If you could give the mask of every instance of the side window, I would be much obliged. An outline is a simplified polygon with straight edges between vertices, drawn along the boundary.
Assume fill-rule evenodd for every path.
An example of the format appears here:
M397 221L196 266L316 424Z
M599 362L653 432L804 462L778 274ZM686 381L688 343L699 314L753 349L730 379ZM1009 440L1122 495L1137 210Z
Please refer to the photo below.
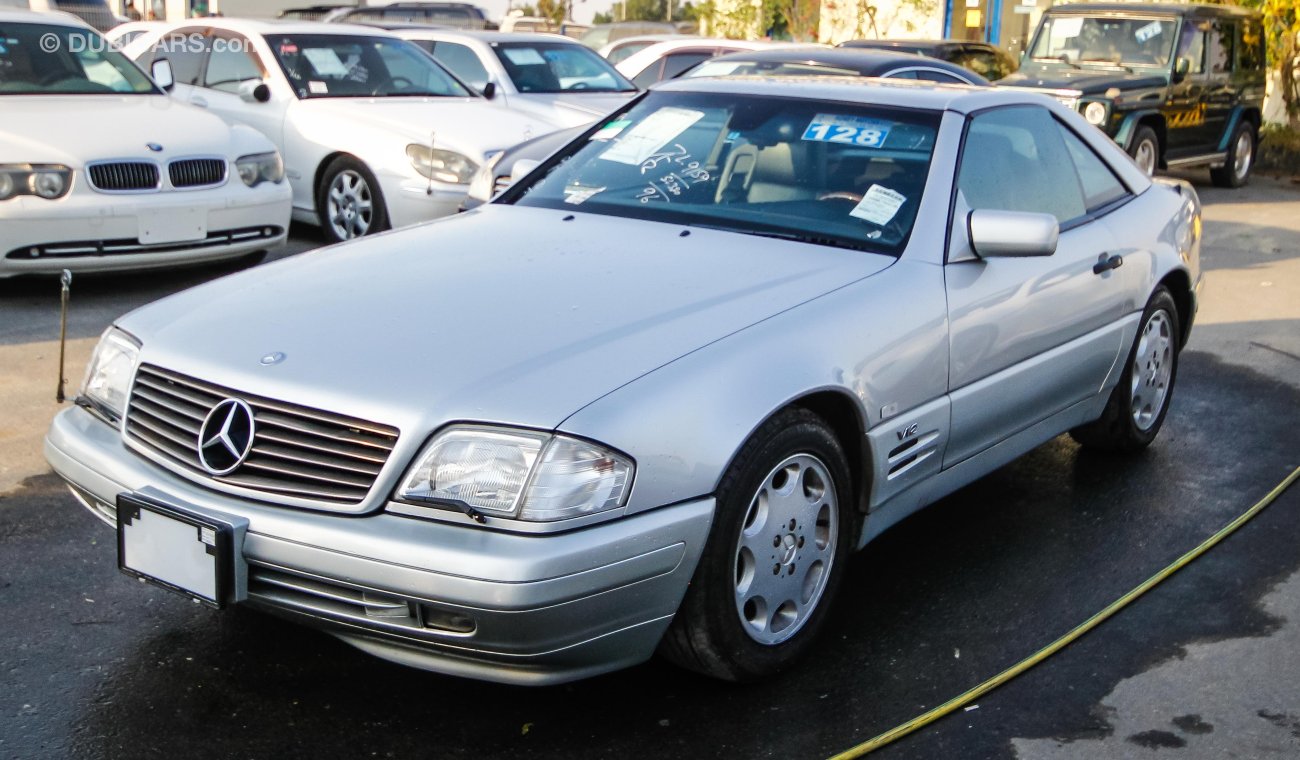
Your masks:
M703 52L680 52L666 56L661 79L666 80L675 78L687 70L712 57L711 53Z
M915 77L920 80L953 84L969 84L969 82L954 75L946 72L935 69L923 69L915 70Z
M1189 74L1202 74L1205 70L1205 46L1206 32L1203 27L1189 20L1183 27L1180 39L1178 57L1188 59L1190 63Z
M661 80L660 72L661 74L665 60L661 59L654 62L636 76L633 81L639 88L644 89Z
M1078 174L1087 212L1092 212L1108 204L1127 196L1128 191L1111 170L1082 140L1069 129L1058 123L1068 152Z
M913 80L917 78L917 74L915 70L907 69L909 70L899 70L885 74L885 78L892 78L909 79Z
M1017 106L988 111L975 116L970 122L964 145L957 185L971 209L989 209L1052 214L1062 224L1086 215L1086 206L1077 171L1063 140L1057 121L1044 109L1036 106Z
M473 87L480 90L485 87L489 78L489 74L477 55L467 46L453 42L438 41L433 48L434 57L456 76Z
M1229 21L1221 21L1214 24L1209 52L1210 68L1213 73L1230 73L1233 69L1235 54L1236 23Z
M218 37L210 41L211 50L204 78L204 87L231 93L238 93L240 85L246 81L263 79L266 74L251 52L253 46L243 37Z
M1265 68L1265 62L1262 25L1256 20L1250 20L1239 25L1240 35L1238 49L1238 71L1252 72L1261 70Z
M161 39L154 47L153 56L145 66L151 65L153 60L165 58L169 61L173 70L175 83L193 86L199 85L203 59L207 51L207 40L196 30L185 30Z

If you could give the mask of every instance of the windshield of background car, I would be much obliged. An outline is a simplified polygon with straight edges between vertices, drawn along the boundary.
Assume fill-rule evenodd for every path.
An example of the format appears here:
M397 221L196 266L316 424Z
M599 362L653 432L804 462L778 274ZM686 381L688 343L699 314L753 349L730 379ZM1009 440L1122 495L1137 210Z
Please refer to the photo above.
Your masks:
M860 72L852 69L793 62L749 61L739 61L735 60L723 61L712 60L704 62L683 74L682 78L714 77L733 76L859 76Z
M266 39L299 99L350 97L384 97L471 96L470 92L423 51L403 40L351 35L267 35Z
M898 255L906 244L924 191L940 116L938 112L821 101L715 93L653 92L629 110L604 119L590 136L576 140L548 162L549 172L506 193L502 202L704 227Z
M590 49L579 44L544 42L501 42L492 44L493 50L520 93L598 92L631 92L638 89L625 78L607 61Z
M94 31L65 26L21 23L0 23L0 95L23 94L155 94L159 93L149 78L136 66Z
M1046 17L1030 54L1034 60L1058 60L1073 64L1092 63L1133 66L1166 66L1171 59L1177 24L1176 18L1122 18L1064 14Z

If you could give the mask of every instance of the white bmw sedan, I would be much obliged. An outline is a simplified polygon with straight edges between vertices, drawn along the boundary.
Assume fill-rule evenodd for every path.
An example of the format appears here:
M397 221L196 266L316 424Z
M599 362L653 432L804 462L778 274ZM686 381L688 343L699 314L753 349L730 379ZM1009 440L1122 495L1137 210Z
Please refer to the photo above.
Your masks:
M202 19L146 34L124 49L141 64L168 59L176 73L175 99L207 109L232 123L254 126L279 146L294 194L294 219L320 225L329 239L339 241L456 213L476 170L486 156L554 129L548 122L513 113L481 97L413 45L378 29L321 23Z
M21 11L0 12L0 216L0 278L26 273L103 271L172 266L251 254L283 244L289 221L290 190L283 180L281 158L270 140L248 127L230 127L212 115L171 100L135 64L112 48L95 30L70 17Z

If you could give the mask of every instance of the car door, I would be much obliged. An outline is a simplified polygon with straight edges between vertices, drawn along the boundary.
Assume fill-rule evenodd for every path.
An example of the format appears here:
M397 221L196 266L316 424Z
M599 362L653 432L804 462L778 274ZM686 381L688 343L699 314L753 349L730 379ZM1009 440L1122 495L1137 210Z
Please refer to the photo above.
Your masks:
M1237 82L1234 77L1236 54L1237 23L1233 20L1221 19L1214 22L1209 33L1207 55L1206 89L1204 95L1204 152L1212 152L1217 150L1228 124L1232 111L1240 96Z
M1184 21L1180 32L1178 50L1175 60L1175 67L1180 59L1187 61L1188 70L1182 81L1171 81L1168 99L1162 111L1166 119L1167 135L1167 158L1173 160L1205 152L1205 146L1208 141L1205 123L1205 99L1207 91L1207 49L1210 24L1192 17Z
M1104 217L1107 211L1127 201L1131 194L1088 146L1042 106L1017 106L988 110L970 118L963 148L945 279L950 323L952 436L945 454L945 467L954 465L1098 392L1120 355L1121 320L1132 297L1130 279L1116 268L1094 273L1094 265L1106 260L1116 243ZM1033 258L978 258L970 248L966 219L973 208L1052 214L1062 230L1053 255Z
M249 38L239 34L223 31L215 31L208 36L206 46L208 50L200 84L190 99L191 104L208 109L230 124L244 124L265 134L279 149L283 151L283 103L277 103L274 89L269 102L241 98L240 89L248 82L265 83L270 75Z

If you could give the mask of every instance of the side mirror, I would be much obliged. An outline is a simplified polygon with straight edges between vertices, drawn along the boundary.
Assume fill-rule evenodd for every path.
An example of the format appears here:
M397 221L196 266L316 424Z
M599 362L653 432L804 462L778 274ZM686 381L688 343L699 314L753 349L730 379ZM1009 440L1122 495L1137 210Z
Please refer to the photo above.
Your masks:
M1190 71L1191 67L1191 61L1185 57L1178 57L1175 62L1173 73L1172 82L1177 83L1182 82L1186 77Z
M267 103L271 98L271 91L268 85L259 80L249 80L241 83L238 92L239 96L243 101L251 103Z
M979 209L971 212L968 217L968 232L971 247L980 258L1050 256L1055 252L1059 238L1059 225L1055 217L1048 214Z
M497 87L496 83L492 81L488 81L482 88L481 93L485 99L492 99L496 96Z
M162 58L153 61L151 65L151 75L154 81L160 88L166 92L171 92L175 85L174 75L172 67L169 60Z
M541 165L542 161L531 159L520 159L514 162L511 172L511 185L517 182Z

